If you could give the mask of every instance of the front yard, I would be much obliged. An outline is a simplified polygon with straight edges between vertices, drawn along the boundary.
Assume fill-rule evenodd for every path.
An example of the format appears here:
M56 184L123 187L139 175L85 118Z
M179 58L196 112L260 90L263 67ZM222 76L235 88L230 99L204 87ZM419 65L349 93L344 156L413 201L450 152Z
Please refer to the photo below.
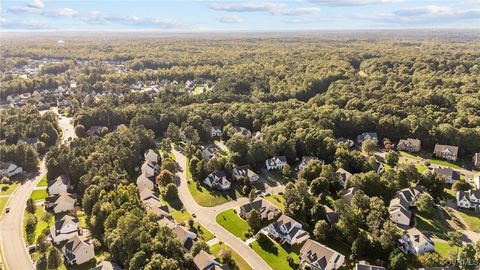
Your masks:
M218 242L220 243L214 245L210 247L210 253L217 257L217 259L222 250L228 250L231 254L232 258L235 263L235 265L234 266L229 268L229 269L236 270L250 270L252 269L244 259L230 247L222 242Z
M0 218L4 213L4 208L5 208L7 203L9 199L8 197L0 197Z
M11 195L16 189L20 184L17 182L10 184L0 184L0 195Z
M43 175L43 177L37 185L39 187L46 187L48 186L48 182L46 174L44 177Z
M432 217L431 217L418 213L415 214L416 222L416 227L420 230L430 231L431 232L441 234L446 234L449 230L441 223L440 219L440 215L436 209Z
M295 263L298 264L299 260L298 254L295 250L290 250L288 251L278 244L273 241L267 237L264 237L264 240L259 243L259 241L254 241L251 245L252 249L260 256L264 259L267 264L273 269L280 270L287 270L296 269L289 265L288 260L287 261L288 256L292 257Z
M273 195L265 196L265 199L272 203L275 206L279 208L282 212L283 213L285 209L285 208L284 204L285 200L283 196L279 194L271 194Z
M30 198L34 199L32 200L35 201L40 201L45 200L48 196L46 189L40 189L38 190L34 190L31 195Z
M243 196L234 188L234 184L232 182L232 189L225 191L219 191L211 190L201 184L197 185L195 181L190 178L188 181L188 186L189 190L197 203L202 206L207 207L211 207L223 204L230 201Z
M37 220L37 222L33 231L28 231L25 223L24 226L26 241L29 245L35 243L36 239L42 234L50 227L54 225L55 221L53 215L50 215L49 219L44 221L45 217L46 213L47 213L43 207L44 206L36 206L35 216ZM27 213L29 212L25 211L25 215L29 214Z
M249 239L248 238L245 234L251 231L249 226L246 221L241 218L235 213L233 209L232 209L219 213L216 217L216 222L234 235L243 240Z
M432 237L433 243L434 241L435 251L439 254L444 258L449 258L449 253L454 252L456 252L456 247L452 247L448 245L448 242L442 239L436 237Z
M460 215L467 225L469 229L475 232L480 233L480 213L476 213L467 211L458 210L459 215Z

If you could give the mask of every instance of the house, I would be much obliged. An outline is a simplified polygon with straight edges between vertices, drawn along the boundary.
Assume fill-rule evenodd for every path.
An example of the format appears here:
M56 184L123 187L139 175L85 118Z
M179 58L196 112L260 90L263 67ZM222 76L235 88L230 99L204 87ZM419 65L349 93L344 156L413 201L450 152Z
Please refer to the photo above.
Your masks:
M141 171L145 176L146 177L152 180L154 180L157 169L155 165L148 163L150 162L145 161L142 165L141 167Z
M302 247L299 254L300 265L299 266L300 269L310 270L333 270L338 269L344 265L345 261L345 256L315 241L308 239Z
M476 211L480 211L480 189L471 189L467 191L457 191L456 197L457 205L457 206L461 208L472 209Z
M66 262L70 265L79 265L89 261L95 258L94 247L92 243L87 239L81 236L75 235L63 246L62 251Z
M287 160L285 156L275 156L271 158L266 160L265 162L267 170L271 171L276 170L282 170L285 165L287 165Z
M399 226L401 226L408 227L410 224L412 216L412 212L410 211L410 207L408 203L404 198L400 196L395 196L390 202L388 210L389 210L390 220Z
M399 248L405 253L409 253L419 255L423 254L427 252L433 252L435 248L432 240L426 235L420 231L416 228L410 228L405 231L401 238L398 240Z
M76 196L72 194L68 193L62 193L58 195L53 195L46 198L45 202L45 206L49 208L52 208L54 213L56 214L65 212L72 211L75 209L76 200Z
M357 136L357 141L360 146L363 142L364 141L368 139L374 141L376 143L378 143L378 138L377 133L371 132L365 132Z
M196 270L219 270L224 269L222 265L217 261L216 261L214 256L210 254L203 250L201 250L193 259L193 264Z
M324 207L325 211L326 219L330 225L334 225L338 223L339 219L339 215L332 209L326 205Z
M154 186L154 182L147 177L142 173L140 176L138 176L136 181L137 187L138 190L141 191L145 189L149 190L153 190L155 185Z
M338 145L338 144L342 144L348 148L352 148L355 145L353 140L350 139L346 139L342 137L340 137L336 139L335 143Z
M401 151L414 152L419 152L421 149L421 141L418 139L413 139L410 138L406 139L400 139L399 142L397 146L397 150Z
M66 193L70 188L70 179L69 177L65 175L61 175L56 178L54 182L50 183L47 189L48 194L51 195L57 195L61 193Z
M436 144L434 148L434 153L436 157L445 159L451 161L456 161L458 156L458 148L457 146L445 145Z
M170 229L172 229L176 226L175 222L170 219L166 218L162 218L157 221L157 222L160 227L166 227Z
M383 163L382 163L377 160L375 162L374 169L377 173L381 175L382 174L385 172L385 168Z
M340 169L337 169L336 173L338 177L338 180L342 186L345 186L347 182L352 176L352 174L351 173L347 171L342 168L338 168Z
M54 226L50 227L50 234L54 243L57 244L61 242L72 238L73 236L78 235L80 230L78 218L67 215L65 215L62 219L55 222Z
M255 183L259 181L260 176L253 171L252 171L250 166L248 165L243 165L245 166L241 166L235 167L232 171L232 177L235 179L242 176L242 177L246 177L251 183Z
M361 261L355 264L355 269L353 270L385 270L386 268L384 267L371 265L365 261Z
M152 213L162 218L172 219L172 215L169 213L169 209L168 206L162 204L157 193L147 189L145 189L140 191L140 198L145 209L147 213Z
M20 167L13 163L9 162L0 162L0 176L4 176L11 177L18 174L22 173L23 171L22 167Z
M318 159L320 158L309 156L303 156L301 161L298 167L298 169L299 171L304 169L311 161L316 160L320 161L323 166L324 162L325 161Z
M475 174L473 178L473 182L477 189L480 189L480 173L476 173L478 174Z
M310 237L308 233L302 229L302 225L300 223L285 215L281 215L277 221L272 223L267 226L266 231L281 244L286 243L292 245L302 243Z
M436 167L432 169L432 173L434 173L441 177L445 179L446 183L451 184L452 184L456 181L459 180L459 175L450 167Z
M146 163L151 167L155 169L156 166L158 166L158 161L159 155L152 149L150 149L146 151L144 155L145 163Z
M186 228L177 224L172 228L172 232L181 243L186 250L190 250L193 245L196 240L197 242L197 235Z
M212 126L211 129L211 137L221 137L223 132L222 127L220 126Z
M410 207L415 207L416 202L421 196L424 192L425 192L423 187L421 186L415 186L417 187L413 187L405 188L401 190L397 193L397 195L403 197L401 198L405 199L409 206Z
M281 210L266 200L261 198L259 198L251 202L240 206L240 211L239 215L244 219L246 219L247 215L250 211L255 210L261 214L262 219L268 221L273 220L279 216L281 215Z
M341 199L347 204L350 204L353 197L357 191L358 190L354 187L353 187L346 189L342 189L340 195Z
M109 261L102 261L96 267L89 269L92 270L124 270L121 267L116 264Z
M472 158L472 162L474 166L476 166L480 167L480 151L479 153L475 153Z
M251 137L252 135L251 131L243 127L241 127L237 126L236 128L235 126L236 133L246 137Z
M109 129L105 126L92 126L86 131L87 135L92 136L98 136L102 134L102 130L105 128L108 130Z
M202 155L203 159L208 160L215 156L216 156L219 151L219 150L216 146L212 145L204 147L203 152L202 150Z
M203 182L208 186L211 188L213 188L221 190L226 190L230 189L231 183L231 182L227 180L225 173L222 171L217 171L209 174L207 178L205 178Z

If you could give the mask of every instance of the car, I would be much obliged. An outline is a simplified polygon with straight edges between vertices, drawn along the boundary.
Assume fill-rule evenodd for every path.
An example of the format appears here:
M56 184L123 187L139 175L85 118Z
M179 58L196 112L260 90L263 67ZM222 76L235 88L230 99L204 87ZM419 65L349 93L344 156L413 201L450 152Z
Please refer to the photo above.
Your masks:
M36 249L36 245L35 244L33 245L27 246L27 249L29 253L31 253L35 251Z
M10 212L10 207L6 207L5 212L8 213Z
M195 218L196 218L196 214L194 213L192 213L192 217Z

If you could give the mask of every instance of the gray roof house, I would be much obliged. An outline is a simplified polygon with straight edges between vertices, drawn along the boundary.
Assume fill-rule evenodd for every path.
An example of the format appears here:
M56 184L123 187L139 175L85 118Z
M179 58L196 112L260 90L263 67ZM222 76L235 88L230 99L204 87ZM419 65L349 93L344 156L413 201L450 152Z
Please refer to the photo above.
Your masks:
M242 165L244 166L239 166L234 168L232 171L232 177L236 179L237 178L241 176L243 176L245 177L252 183L258 182L260 178L259 175L254 172L249 165Z
M224 172L225 171L217 171L209 174L207 178L205 178L203 182L208 186L211 188L222 190L226 190L230 189L231 183L232 182L228 181Z
M328 247L310 239L308 239L302 247L300 251L299 257L300 261L300 269L304 269L327 270L334 270L338 269L344 265L345 261L345 256Z
M266 160L265 163L267 170L271 170L269 171L276 170L282 170L285 165L287 165L287 160L285 156L275 156L271 158Z
M302 243L310 237L307 231L302 229L302 225L300 223L285 215L281 215L277 221L272 223L267 226L266 230L274 239L280 243L287 243L293 245L298 243Z
M269 221L274 219L281 215L281 211L275 206L265 199L259 198L251 202L240 206L240 211L239 215L243 218L245 219L250 211L254 210L258 211L261 215L263 220L269 220Z
M441 158L451 161L456 161L458 156L458 150L459 148L457 146L445 145L436 144L434 148L434 152L435 156Z
M357 143L361 145L365 140L369 139L375 142L376 143L378 143L378 137L377 133L373 132L365 132L357 136Z
M413 152L419 152L421 149L421 141L418 139L413 139L410 138L406 139L400 139L398 144L397 145L397 149L402 151Z

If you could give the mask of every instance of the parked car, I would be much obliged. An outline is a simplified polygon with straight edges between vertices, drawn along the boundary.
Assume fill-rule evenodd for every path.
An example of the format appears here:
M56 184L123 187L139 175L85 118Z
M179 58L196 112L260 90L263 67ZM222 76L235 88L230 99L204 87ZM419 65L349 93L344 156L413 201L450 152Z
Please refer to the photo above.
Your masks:
M6 207L5 212L8 213L10 212L10 207Z

